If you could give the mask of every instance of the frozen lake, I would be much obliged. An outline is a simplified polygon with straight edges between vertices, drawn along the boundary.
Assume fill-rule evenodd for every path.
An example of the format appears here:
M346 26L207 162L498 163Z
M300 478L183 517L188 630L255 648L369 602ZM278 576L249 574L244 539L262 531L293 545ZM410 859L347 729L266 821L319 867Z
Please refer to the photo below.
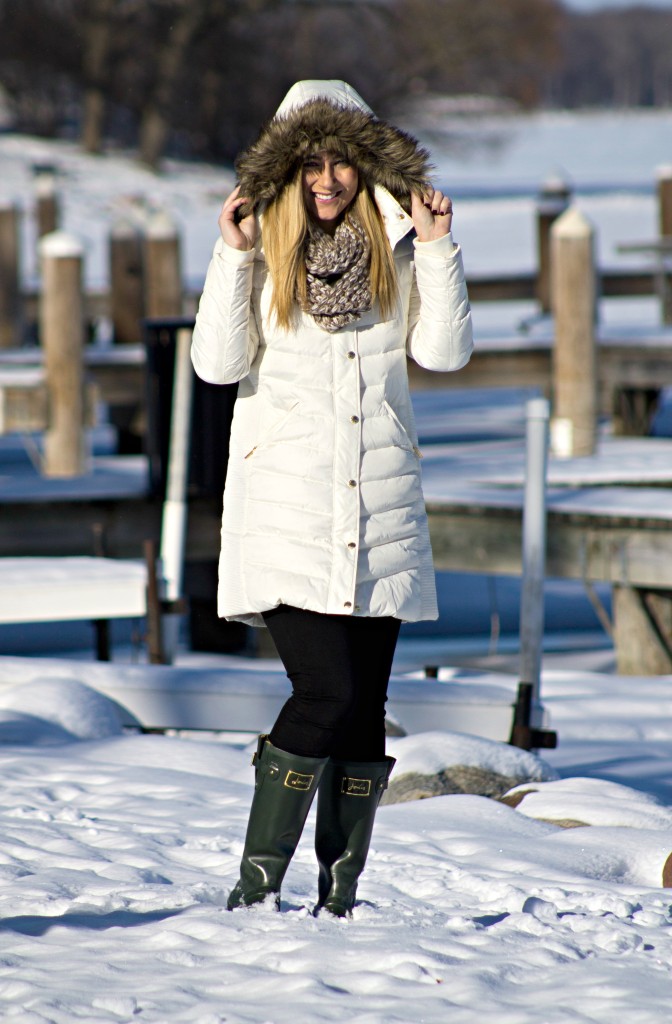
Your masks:
M437 169L437 180L455 196L454 234L463 247L468 274L530 270L535 262L535 214L537 191L549 177L562 177L573 187L579 206L596 226L598 258L602 265L638 265L637 257L620 257L614 249L619 242L651 238L657 233L655 191L657 169L671 163L672 110L562 112L489 116L444 116L432 110L425 120L408 126L429 144ZM159 209L168 210L182 232L184 274L196 289L202 281L216 235L219 209L234 180L231 168L168 161L159 176L139 166L130 155L116 154L99 157L82 154L73 144L7 134L0 136L0 201L18 201L27 211L33 207L33 165L52 164L58 169L58 186L62 197L63 227L83 240L86 254L86 278L91 287L101 287L107 280L106 240L111 224L123 217L142 223ZM35 278L35 226L30 215L26 218L23 253L26 279Z

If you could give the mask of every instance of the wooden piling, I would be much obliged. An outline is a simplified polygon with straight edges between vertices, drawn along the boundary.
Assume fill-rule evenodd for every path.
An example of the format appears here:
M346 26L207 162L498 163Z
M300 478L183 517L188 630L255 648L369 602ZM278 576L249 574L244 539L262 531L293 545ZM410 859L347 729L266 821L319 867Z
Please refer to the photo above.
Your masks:
M614 585L612 591L614 642L616 657L616 671L622 675L669 675L672 671L672 594L668 591L654 591L649 589L624 585Z
M34 174L36 198L36 209L37 235L39 239L58 230L60 221L60 207L56 184L56 169L50 165L39 165L34 168Z
M44 438L43 474L50 477L72 477L83 475L85 471L83 369L83 346L84 340L82 278L82 247L78 240L62 232L54 232L41 239L40 250L43 283L39 314L40 337L43 348L49 400L49 425Z
M166 212L158 212L150 220L146 231L144 251L145 283L145 309L147 317L160 318L168 318L182 315L183 304L181 270L180 240L176 225Z
M21 324L20 275L20 213L17 205L0 203L0 348L10 348L19 345Z
M659 232L661 236L668 237L672 237L672 165L662 167L658 170L657 185L659 225Z
M657 182L659 230L661 242L672 242L672 165L659 168ZM669 253L666 257L660 256L663 263L662 271L663 275L663 299L662 318L664 324L672 324L672 275L669 271L669 265L671 257Z
M113 335L115 343L138 343L141 338L141 324L144 314L143 241L139 231L129 220L122 220L114 224L110 235L109 250L110 302L113 327Z
M577 208L571 207L556 220L551 229L551 268L552 306L555 323L555 342L553 354L553 418L551 424L552 447L555 454L564 457L594 454L596 442L597 398L597 360L595 334L596 280L594 253L594 228Z
M543 183L537 203L537 267L536 294L541 312L546 313L551 312L551 229L553 224L569 205L571 190L568 184L561 178L551 178Z

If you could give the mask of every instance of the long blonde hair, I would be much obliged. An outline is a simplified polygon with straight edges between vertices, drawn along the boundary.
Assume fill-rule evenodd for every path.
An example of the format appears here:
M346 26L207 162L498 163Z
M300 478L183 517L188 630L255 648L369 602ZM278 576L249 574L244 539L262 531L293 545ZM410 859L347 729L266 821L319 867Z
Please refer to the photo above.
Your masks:
M295 177L268 206L263 214L263 243L266 260L272 282L271 311L281 328L289 330L299 308L306 306L307 286L304 248L309 222L302 191L301 168ZM397 297L397 281L392 250L377 206L369 189L360 176L358 191L345 217L354 216L363 227L369 239L371 250L369 275L372 300L378 301L383 318L387 319L393 312Z

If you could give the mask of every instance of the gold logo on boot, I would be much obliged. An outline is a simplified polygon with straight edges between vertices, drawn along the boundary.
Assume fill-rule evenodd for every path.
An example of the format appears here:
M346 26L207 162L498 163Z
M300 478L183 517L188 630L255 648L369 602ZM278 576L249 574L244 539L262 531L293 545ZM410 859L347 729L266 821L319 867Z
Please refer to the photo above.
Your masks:
M367 779L361 779L345 777L342 780L341 793L347 795L363 797L369 796L371 792L371 780Z
M315 776L312 774L303 774L290 770L288 772L283 785L291 789L305 792L310 789Z

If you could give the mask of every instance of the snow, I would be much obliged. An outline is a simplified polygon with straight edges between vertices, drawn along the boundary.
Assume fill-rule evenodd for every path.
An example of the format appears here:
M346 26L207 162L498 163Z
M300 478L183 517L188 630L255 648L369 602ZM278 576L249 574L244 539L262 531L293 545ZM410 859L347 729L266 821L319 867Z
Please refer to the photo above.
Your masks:
M672 849L672 677L630 678L616 676L610 650L582 656L575 634L565 633L567 655L544 655L541 696L560 745L540 758L491 740L433 729L389 740L398 778L405 772L434 774L459 763L531 780L515 788L509 805L476 795L452 795L382 806L352 922L311 916L316 886L312 815L285 882L280 915L266 907L229 913L223 908L240 860L253 782L251 734L198 732L145 735L127 726L133 715L87 682L90 664L57 673L52 659L31 658L30 682L20 673L0 690L0 829L0 1018L24 1024L127 1023L259 1024L346 1021L356 1024L470 1024L495 1018L499 1024L614 1024L657 1024L669 1017L672 952L672 903L669 860ZM669 111L638 116L564 114L509 118L489 126L492 144L440 159L441 175L456 188L456 236L463 243L468 273L514 272L534 264L534 210L540 181L559 172L577 187L577 206L597 227L600 262L625 268L642 262L616 253L618 243L655 236L655 167L669 160ZM84 242L88 286L106 282L105 232L120 222L142 225L166 209L182 231L185 274L196 285L203 277L215 235L218 209L234 178L228 169L168 164L163 175L151 175L121 153L107 158L84 156L73 145L0 134L1 197L32 208L34 164L57 163L64 229ZM441 417L437 392L418 418L438 454L423 464L432 494L443 485L450 455L464 501L483 490L482 476L496 469L507 486L489 489L515 503L522 470L523 403L532 393L502 395L496 411L480 396L455 395ZM608 510L615 471L638 484L668 482L670 443L602 438L599 462L551 461L551 477L566 508ZM142 493L147 482L144 460L124 463L98 456L90 494ZM603 323L621 331L625 320L653 330L658 312L650 299L601 304ZM515 690L516 669L464 674L446 664L439 677L473 689ZM440 661L455 640L415 638L404 643L397 659L405 670ZM662 489L618 488L631 514L670 515L651 501ZM479 338L507 336L501 305L476 309ZM0 496L8 503L29 486L13 466L0 476ZM34 222L24 219L24 279L36 277ZM530 342L537 337L532 305L510 303L506 313L513 325L531 321ZM132 670L151 692L154 667L137 664ZM210 672L234 671L235 659L211 657ZM81 492L81 483L51 482L62 496ZM187 661L180 669L195 687L197 673ZM44 492L32 483L31 500L44 500Z
M312 816L286 879L280 915L263 908L229 913L223 908L228 889L235 880L252 788L251 737L204 734L145 736L122 731L115 704L76 680L52 679L4 691L0 703L0 768L3 778L0 860L0 1015L25 1022L238 1022L350 1021L366 1024L414 1021L468 1024L493 1016L503 1024L574 1021L610 1024L621 1017L651 1023L667 1019L672 955L672 901L661 876L672 849L672 814L637 769L649 753L653 706L668 707L671 679L626 680L611 676L550 670L542 683L562 745L546 754L547 781L534 780L517 809L479 796L449 796L380 807L368 865L352 922L311 916L316 887ZM399 773L412 770L434 772L458 759L509 771L531 754L467 736L433 734L389 740ZM585 713L591 700L609 709L597 735L587 737L575 713L578 693ZM628 784L614 780L601 752L615 740ZM670 779L670 720L658 715L667 740L657 762L657 779ZM587 827L563 828L551 822L563 818L588 822Z
M83 247L77 238L63 231L55 231L43 237L39 244L39 252L42 257L58 259L67 258L80 258L83 254Z

